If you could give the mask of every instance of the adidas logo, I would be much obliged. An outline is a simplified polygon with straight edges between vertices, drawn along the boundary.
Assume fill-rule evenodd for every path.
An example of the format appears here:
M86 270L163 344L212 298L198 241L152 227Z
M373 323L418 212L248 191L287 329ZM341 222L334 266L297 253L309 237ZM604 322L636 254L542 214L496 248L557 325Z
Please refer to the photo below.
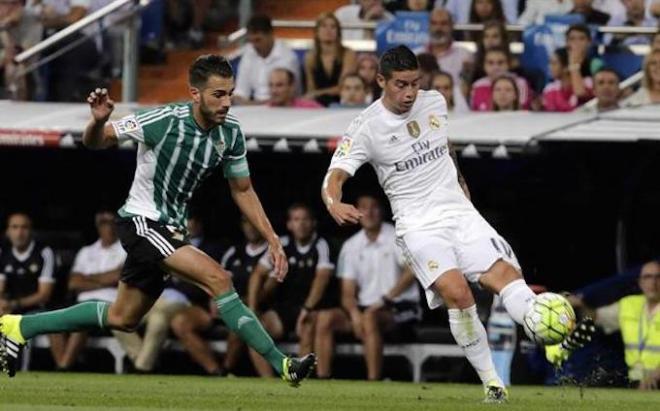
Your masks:
M254 321L253 318L252 318L248 316L241 316L238 321L238 328L239 330L246 324L252 321Z

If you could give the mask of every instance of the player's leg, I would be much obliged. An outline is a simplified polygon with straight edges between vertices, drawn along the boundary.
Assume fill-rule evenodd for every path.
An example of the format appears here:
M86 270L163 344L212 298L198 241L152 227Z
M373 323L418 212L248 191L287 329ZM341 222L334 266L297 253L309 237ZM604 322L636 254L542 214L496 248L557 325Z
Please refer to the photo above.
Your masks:
M207 342L201 337L200 332L209 328L212 324L212 318L208 312L197 306L191 306L180 312L175 315L171 322L171 327L173 332L185 348L195 362L205 369L208 374L218 374L221 370L213 352Z
M394 319L392 313L387 310L372 310L366 309L362 315L364 335L363 337L364 349L364 355L367 368L367 379L373 381L381 379L382 374L383 352L383 331L391 327L394 323Z
M335 345L335 341L334 337L336 332L351 333L351 325L350 320L345 311L339 308L318 311L314 341L314 349L317 355L318 361L316 372L318 378L325 379L330 378L332 374L332 363Z
M285 335L285 327L280 314L273 310L269 310L260 315L260 321L266 331L272 338L279 339ZM258 354L254 349L249 349L249 356L257 374L261 377L273 377L273 368L267 360L263 356Z
M504 307L515 322L522 325L524 322L524 317L531 308L533 302L536 296L526 283L520 271L512 264L500 258L479 278L479 283L485 288L501 297Z

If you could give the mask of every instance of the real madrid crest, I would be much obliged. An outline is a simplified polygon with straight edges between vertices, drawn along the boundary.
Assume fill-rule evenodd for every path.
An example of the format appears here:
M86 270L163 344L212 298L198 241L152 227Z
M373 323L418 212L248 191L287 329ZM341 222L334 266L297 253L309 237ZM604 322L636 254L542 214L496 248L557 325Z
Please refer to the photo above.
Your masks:
M429 125L431 129L439 129L441 126L441 122L439 118L433 114L430 114L429 117Z
M419 124L415 121L411 121L406 124L407 129L410 136L414 138L418 138L421 133L421 130Z

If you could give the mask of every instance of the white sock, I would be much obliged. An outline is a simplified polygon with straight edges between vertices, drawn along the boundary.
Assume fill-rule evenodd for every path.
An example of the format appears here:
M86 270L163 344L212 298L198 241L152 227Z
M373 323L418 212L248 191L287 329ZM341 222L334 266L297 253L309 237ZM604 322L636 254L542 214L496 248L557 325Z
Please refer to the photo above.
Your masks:
M492 358L486 331L477 314L476 304L466 309L449 309L449 322L451 331L457 343L464 351L465 355L477 373L484 384L496 380L502 385L502 381L496 372Z
M536 294L531 290L523 279L519 279L511 282L502 289L499 294L505 308L514 321L523 326L524 316L530 310L532 303L536 296Z

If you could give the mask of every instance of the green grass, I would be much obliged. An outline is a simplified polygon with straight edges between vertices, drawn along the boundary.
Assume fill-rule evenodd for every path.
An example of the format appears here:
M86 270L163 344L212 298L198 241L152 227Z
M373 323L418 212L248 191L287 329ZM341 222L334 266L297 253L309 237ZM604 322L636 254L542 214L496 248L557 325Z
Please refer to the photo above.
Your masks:
M155 376L91 374L21 373L11 380L3 376L0 382L0 411L43 410L53 411L68 410L152 410L158 409L181 410L303 410L308 411L331 410L483 410L496 406L480 403L483 393L478 385L382 382L372 383L357 381L308 381L296 390L279 381L244 378L217 378L182 376ZM509 410L555 411L566 410L628 411L660 409L660 393L613 389L581 389L573 387L513 387L510 391L511 401L503 407Z

